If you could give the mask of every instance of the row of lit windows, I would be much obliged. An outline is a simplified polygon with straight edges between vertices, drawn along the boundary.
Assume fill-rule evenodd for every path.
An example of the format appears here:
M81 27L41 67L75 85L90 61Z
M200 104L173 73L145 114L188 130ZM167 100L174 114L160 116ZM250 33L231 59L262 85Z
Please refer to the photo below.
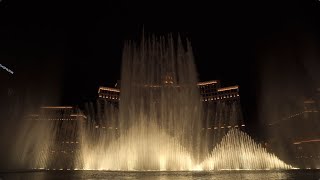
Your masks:
M100 126L100 128L97 124L97 126L94 127L97 128L107 129L105 128L109 129L113 129L113 128L114 127L110 127ZM118 129L119 128L114 128L114 129Z
M301 112L290 116L286 118L283 119L286 119L293 118L297 116L301 115L305 113L315 112L319 112L316 110L311 111L313 110L307 110L302 112Z
M232 95L222 96L211 98L205 98L201 100L203 101L208 101L219 100L229 98L237 97L240 95L238 94L236 95Z
M205 98L201 101L208 101L212 100L210 101L224 99L228 98L239 97L239 94L234 94L232 95L228 95L222 96L211 98ZM104 96L100 95L99 97L105 98L107 99L120 100L120 98L116 97L112 97Z
M76 168L72 169L68 168L67 169L59 168L61 169L57 168L49 169L50 168L44 169L46 168L31 168L33 169L46 170L60 170L61 171L66 170L70 171L68 170L83 170L85 169L80 169Z
M35 119L38 120L53 120L66 121L75 121L80 119L68 119L62 118L60 119Z
M238 94L232 94L233 95L218 96L220 97L210 98L204 98L203 102L204 101L216 100L228 98L237 97L240 95ZM107 99L120 100L120 97L116 97L112 96L108 97L110 96L99 95L99 97L105 98ZM207 94L201 94L205 96ZM209 94L207 95L211 95L213 94Z
M224 126L226 127L222 126L220 127L222 129L226 128L230 128L234 127L235 128L239 128L240 126L239 124L239 126L237 125L233 126ZM210 127L206 129L210 130L212 129L216 130L214 129L218 129L220 128L219 127L214 127L212 128ZM102 128L104 129L108 127L102 126L100 128ZM245 127L244 123L243 125L241 125L241 127ZM113 127L109 127L108 129L113 129L113 128ZM98 127L97 125L96 127L95 125L95 128L99 128L99 125ZM118 128L114 128L115 129L119 129ZM204 129L206 128L201 128Z
M69 152L65 151L61 151L61 153L67 154ZM55 151L50 151L53 153L55 153ZM72 153L75 151L70 151ZM58 151L57 150L57 152L58 152Z
M76 143L80 143L78 141L72 142L74 141L62 141L63 145L64 143L69 144L70 143L71 144Z
M54 154L52 153L57 153L62 152L60 153L68 154L68 152L66 151L53 151L52 149L51 153ZM74 151L69 151L70 153L74 153Z
M200 86L200 90L214 89L218 89L217 88L216 86L210 86L212 85L208 86Z
M210 128L206 128L207 129L209 130L213 129L214 130L219 129L219 127L212 127L214 128L208 127ZM221 126L220 129L231 128L232 128L232 126L225 126L227 127ZM234 126L233 127L235 128L239 128L240 126L236 125ZM241 127L245 127L244 123L243 125L241 125ZM203 131L205 128L203 128L202 127Z
M100 97L108 99L120 100L120 98L116 96L111 96L99 95L99 97Z
M320 156L299 156L301 157L297 156L299 157L295 157L299 159L302 158L319 158L320 160Z

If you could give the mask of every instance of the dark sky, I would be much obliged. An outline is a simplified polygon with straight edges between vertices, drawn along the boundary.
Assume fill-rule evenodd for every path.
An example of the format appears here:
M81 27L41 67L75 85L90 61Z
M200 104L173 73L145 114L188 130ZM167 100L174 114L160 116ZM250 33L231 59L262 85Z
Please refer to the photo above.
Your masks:
M220 79L224 85L240 84L243 107L246 120L250 124L257 124L256 119L261 117L260 111L266 94L271 97L282 92L282 88L272 91L264 92L265 89L283 84L288 90L298 84L307 88L298 92L299 96L308 94L309 90L319 85L317 78L318 57L320 37L320 2L316 0L278 0L256 1L173 1L125 1L121 0L109 1L32 1L0 0L0 63L16 72L12 75L0 69L2 89L14 88L17 93L30 95L32 99L37 98L44 103L60 105L73 105L94 100L97 94L98 85L112 86L120 77L121 53L124 40L139 39L143 26L147 33L165 34L170 32L179 33L183 36L191 39L200 80Z

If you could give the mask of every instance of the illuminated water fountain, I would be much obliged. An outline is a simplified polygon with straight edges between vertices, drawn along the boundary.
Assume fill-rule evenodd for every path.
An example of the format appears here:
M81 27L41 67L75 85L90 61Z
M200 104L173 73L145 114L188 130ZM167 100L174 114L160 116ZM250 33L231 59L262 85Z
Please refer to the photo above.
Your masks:
M236 129L232 129L213 150L207 147L207 142L211 140L201 136L203 125L202 120L203 114L197 82L197 75L190 43L186 42L186 49L179 39L176 44L172 38L157 38L153 37L146 40L142 39L140 46L128 42L124 48L121 80L121 92L119 109L110 106L105 109L105 118L101 123L106 124L106 128L101 131L96 129L96 124L92 123L82 129L82 145L77 164L80 169L111 170L191 170L249 169L289 169L293 167L286 164L257 144L246 134ZM97 121L93 118L92 122Z
M252 138L243 132L236 129L231 129L218 145L214 148L211 154L201 163L201 167L206 170L229 170L233 169L237 170L241 169L250 170L257 169L255 170L270 169L290 169L294 167L288 165L282 161L273 154L266 152L268 151L259 144L256 144Z
M228 133L220 140L207 135L206 126L203 120L208 117L205 113L197 84L197 75L190 43L183 43L179 40L175 42L172 38L153 38L143 39L139 46L132 43L127 43L124 48L121 81L121 93L119 107L109 106L104 106L104 110L96 112L92 106L88 107L88 119L79 121L70 120L72 114L62 111L65 117L54 118L44 109L35 117L21 123L10 144L10 163L5 162L4 165L22 169L32 169L30 168L57 170L83 169L88 170L115 170L128 171L132 170L141 171L149 170L176 171L238 169L291 169L292 167L286 164L257 144L247 135L239 130L230 128ZM235 117L233 116L223 116L223 113L234 112L236 107L232 106L232 111L222 111L218 112L219 120L211 119L220 122L225 117ZM16 131L16 122L11 131ZM224 104L219 109L228 108ZM70 144L66 139L73 139ZM232 118L229 122L235 122Z

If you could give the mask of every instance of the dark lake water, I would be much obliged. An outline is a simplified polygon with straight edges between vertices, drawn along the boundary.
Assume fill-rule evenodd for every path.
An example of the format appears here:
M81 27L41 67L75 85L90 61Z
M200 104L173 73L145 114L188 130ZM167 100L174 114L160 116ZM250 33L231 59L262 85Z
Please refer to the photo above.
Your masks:
M220 179L233 180L260 180L264 179L268 180L273 179L280 179L282 180L287 179L316 180L320 180L320 170L290 170L286 171L231 171L191 172L122 172L100 171L42 171L8 172L0 172L0 180L8 180L43 179L86 179L90 180L99 179L114 179L133 180L137 179L148 180L184 180L188 179L203 180L216 180Z

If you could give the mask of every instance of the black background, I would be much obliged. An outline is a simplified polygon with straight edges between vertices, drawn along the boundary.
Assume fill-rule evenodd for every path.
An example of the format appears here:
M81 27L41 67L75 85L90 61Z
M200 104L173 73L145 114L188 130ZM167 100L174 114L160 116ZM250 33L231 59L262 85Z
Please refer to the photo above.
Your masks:
M97 90L100 85L113 86L120 77L121 56L124 40L139 39L143 28L146 33L166 34L172 32L191 39L200 81L219 79L224 86L236 84L240 85L241 100L246 123L252 131L258 131L257 127L261 118L260 109L263 108L261 97L265 95L263 89L267 86L274 86L272 79L268 84L264 84L265 78L270 75L279 80L279 84L299 78L294 82L306 88L299 95L308 96L313 89L318 86L317 75L319 43L320 21L320 2L316 0L304 0L232 1L165 1L49 1L30 1L2 0L0 4L0 63L14 71L13 76L4 70L0 70L2 93L6 93L8 88L13 89L16 94L27 95L49 105L74 105L94 100L97 95ZM271 93L281 93L277 91Z

